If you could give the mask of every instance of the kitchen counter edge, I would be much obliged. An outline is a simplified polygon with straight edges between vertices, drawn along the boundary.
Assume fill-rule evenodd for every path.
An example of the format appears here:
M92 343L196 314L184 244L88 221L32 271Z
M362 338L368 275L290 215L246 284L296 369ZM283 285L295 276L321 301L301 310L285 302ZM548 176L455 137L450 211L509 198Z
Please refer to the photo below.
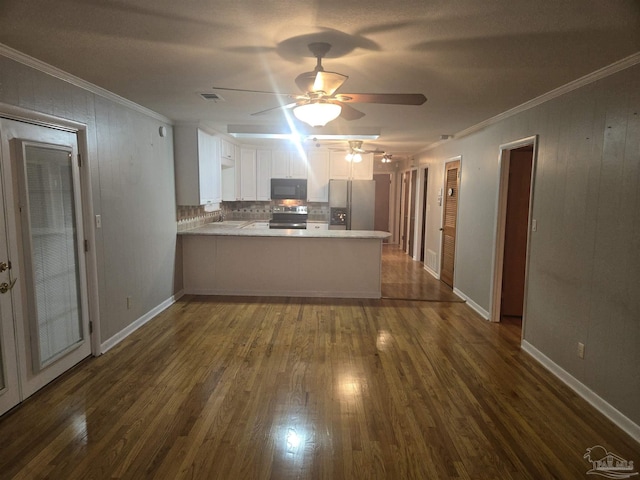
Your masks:
M183 231L178 231L178 235L230 236L241 237L264 237L303 238L327 238L358 239L377 239L382 240L390 237L392 233L379 231L353 230L327 230L285 229L251 228L234 227L232 226L226 228L219 223L213 223Z

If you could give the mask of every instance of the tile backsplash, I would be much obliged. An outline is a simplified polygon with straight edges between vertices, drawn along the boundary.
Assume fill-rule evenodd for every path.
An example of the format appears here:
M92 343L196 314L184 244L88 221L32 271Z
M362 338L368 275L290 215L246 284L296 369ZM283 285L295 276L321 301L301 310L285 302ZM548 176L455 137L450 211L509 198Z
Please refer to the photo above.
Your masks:
M263 202L247 202L238 201L234 202L223 202L220 206L220 210L210 211L205 211L205 206L177 206L177 215L178 231L182 231L198 227L205 224L219 221L221 217L225 220L261 220L268 221L271 216L271 202L267 201ZM308 220L312 221L329 222L330 210L328 203L322 203L312 202L308 204Z

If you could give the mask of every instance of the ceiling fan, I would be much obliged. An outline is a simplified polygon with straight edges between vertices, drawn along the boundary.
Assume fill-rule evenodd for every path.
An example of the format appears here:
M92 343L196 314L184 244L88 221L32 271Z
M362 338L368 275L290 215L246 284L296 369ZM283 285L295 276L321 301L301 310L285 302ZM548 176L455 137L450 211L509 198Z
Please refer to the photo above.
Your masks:
M338 90L349 77L336 72L325 71L322 65L322 60L331 48L330 44L322 42L310 43L309 48L317 60L316 66L313 71L301 73L294 81L303 94L286 94L274 92L217 87L213 87L214 90L220 90L281 95L293 98L294 102L251 114L260 115L279 109L292 109L296 118L314 127L325 125L339 116L347 121L361 119L365 114L349 105L351 103L366 103L400 105L422 105L428 99L422 94L399 94L337 93Z

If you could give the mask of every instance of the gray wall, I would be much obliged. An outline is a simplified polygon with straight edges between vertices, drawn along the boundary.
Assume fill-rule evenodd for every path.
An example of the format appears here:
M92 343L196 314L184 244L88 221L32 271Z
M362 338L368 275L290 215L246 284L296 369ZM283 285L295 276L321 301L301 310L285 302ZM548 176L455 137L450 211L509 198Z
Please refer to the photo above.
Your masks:
M456 254L455 287L486 312L490 311L494 242L498 188L499 146L528 136L540 135L533 198L533 218L537 219L538 231L532 232L525 318L524 339L634 422L640 424L640 295L640 66L636 65L501 121L470 135L444 143L420 155L412 162L429 166L429 212L426 247L440 254L440 231L442 209L437 206L437 191L443 184L443 164L450 157L462 155L458 234ZM585 360L577 357L577 342L586 343Z
M176 239L176 223L172 128L167 123L36 70L0 55L0 102L86 124L88 135L88 166L91 172L92 200L94 213L102 215L102 228L95 231L100 303L100 333L102 342L107 340L168 299L177 291L174 282ZM164 138L159 137L158 128L164 124L168 131ZM132 296L132 307L127 309L126 296Z

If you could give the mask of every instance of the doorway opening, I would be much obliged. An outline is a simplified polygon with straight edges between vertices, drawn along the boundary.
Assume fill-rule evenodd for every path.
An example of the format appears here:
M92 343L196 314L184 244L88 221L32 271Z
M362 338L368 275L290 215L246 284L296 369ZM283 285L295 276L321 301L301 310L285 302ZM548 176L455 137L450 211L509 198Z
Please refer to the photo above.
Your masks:
M426 234L428 202L427 201L428 173L428 169L426 166L422 171L422 178L421 201L421 219L420 242L420 252L419 261L424 265L426 260L425 255Z
M496 241L491 318L493 322L506 321L523 325L525 320L526 304L526 283L533 190L532 186L535 169L536 147L537 137L529 137L500 147L500 183L498 199Z

